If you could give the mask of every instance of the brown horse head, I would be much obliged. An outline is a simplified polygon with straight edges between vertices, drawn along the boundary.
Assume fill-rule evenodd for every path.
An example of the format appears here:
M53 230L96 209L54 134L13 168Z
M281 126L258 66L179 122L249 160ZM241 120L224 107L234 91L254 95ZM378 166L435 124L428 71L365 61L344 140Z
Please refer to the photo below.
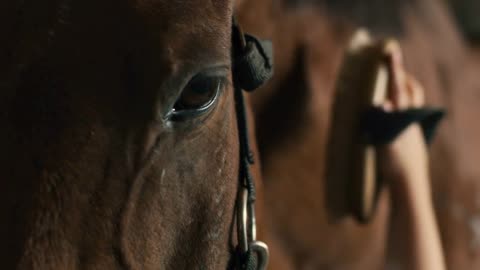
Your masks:
M231 35L232 1L217 0L173 1L160 0L142 1L85 1L59 0L41 3L16 1L6 1L0 5L0 55L1 59L0 92L1 113L0 154L0 260L4 269L225 269L231 256L231 238L235 199L238 187L239 149L231 76Z

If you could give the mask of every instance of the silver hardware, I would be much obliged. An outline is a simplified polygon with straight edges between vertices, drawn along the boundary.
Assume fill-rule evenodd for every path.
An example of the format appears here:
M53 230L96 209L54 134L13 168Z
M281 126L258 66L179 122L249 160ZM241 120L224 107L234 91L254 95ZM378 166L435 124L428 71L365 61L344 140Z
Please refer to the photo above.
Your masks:
M257 269L260 270L264 270L267 268L269 259L269 253L268 246L263 242L258 241L254 241L250 243L250 247L251 251L257 255Z
M248 217L247 208L248 196L248 192L245 188L241 187L239 191L238 197L237 208L238 206L237 213L237 232L238 244L242 253L246 253L248 250L248 241L247 228L248 220L247 222Z
M268 246L264 242L256 241L256 222L254 204L248 202L248 190L242 186L239 191L238 197L237 208L237 232L238 242L240 249L242 253L247 253L249 250L257 256L257 270L264 270L268 267L269 253Z

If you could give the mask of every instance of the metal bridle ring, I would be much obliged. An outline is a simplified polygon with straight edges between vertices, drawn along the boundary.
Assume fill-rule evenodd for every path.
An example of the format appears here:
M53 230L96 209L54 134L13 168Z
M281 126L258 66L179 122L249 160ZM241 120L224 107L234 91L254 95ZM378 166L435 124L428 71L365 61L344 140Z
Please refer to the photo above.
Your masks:
M269 253L268 246L263 242L258 241L254 241L250 243L250 247L249 247L252 253L256 254L257 258L257 269L260 270L264 270L267 268L269 259Z
M249 246L248 235L247 231L248 221L248 212L247 208L248 198L248 191L242 186L239 191L238 197L237 208L237 232L238 244L242 253L248 252Z

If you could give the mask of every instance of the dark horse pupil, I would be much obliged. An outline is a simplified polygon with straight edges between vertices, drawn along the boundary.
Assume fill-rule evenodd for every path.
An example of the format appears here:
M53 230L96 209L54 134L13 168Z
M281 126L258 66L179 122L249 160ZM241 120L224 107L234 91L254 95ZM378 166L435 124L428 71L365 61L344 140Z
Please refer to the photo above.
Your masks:
M219 89L220 83L220 79L213 77L207 78L196 78L192 79L183 91L180 97L175 105L175 110L193 110L201 108L206 105L215 97L216 93Z

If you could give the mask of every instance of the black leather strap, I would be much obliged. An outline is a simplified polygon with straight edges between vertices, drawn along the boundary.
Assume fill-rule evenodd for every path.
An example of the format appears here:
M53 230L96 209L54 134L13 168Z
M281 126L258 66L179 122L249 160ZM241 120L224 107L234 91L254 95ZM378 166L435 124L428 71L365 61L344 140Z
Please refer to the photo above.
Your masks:
M262 85L272 77L274 72L273 65L273 53L272 42L267 40L260 40L251 35L243 34L238 25L234 24L233 35L234 33L233 39L234 45L237 44L234 49L234 81L235 85L248 92L255 90Z
M249 168L255 162L250 147L246 108L242 89L248 91L252 91L262 85L272 77L273 73L273 59L272 46L271 42L261 41L252 36L244 34L238 25L235 19L233 19L232 38L232 72L234 87L234 93L237 122L239 136L240 156L239 174L240 188L246 188L248 192L248 204L253 210L256 197L254 180ZM256 253L250 246L248 250L241 252L239 247L237 250L234 263L237 269L246 270L257 270L259 266ZM255 219L254 213L250 218ZM237 205L237 211L241 211ZM253 242L256 239L248 239Z
M390 112L386 112L379 108L371 108L365 113L362 128L370 144L377 145L383 145L391 142L411 124L416 122L420 124L426 141L430 143L433 138L439 123L445 115L445 110L434 108L410 109L404 111Z
M258 264L257 259L255 253L250 250L245 253L241 253L238 249L237 253L237 257L236 255L237 261L234 263L236 264L236 268L234 269L245 270L257 270Z

